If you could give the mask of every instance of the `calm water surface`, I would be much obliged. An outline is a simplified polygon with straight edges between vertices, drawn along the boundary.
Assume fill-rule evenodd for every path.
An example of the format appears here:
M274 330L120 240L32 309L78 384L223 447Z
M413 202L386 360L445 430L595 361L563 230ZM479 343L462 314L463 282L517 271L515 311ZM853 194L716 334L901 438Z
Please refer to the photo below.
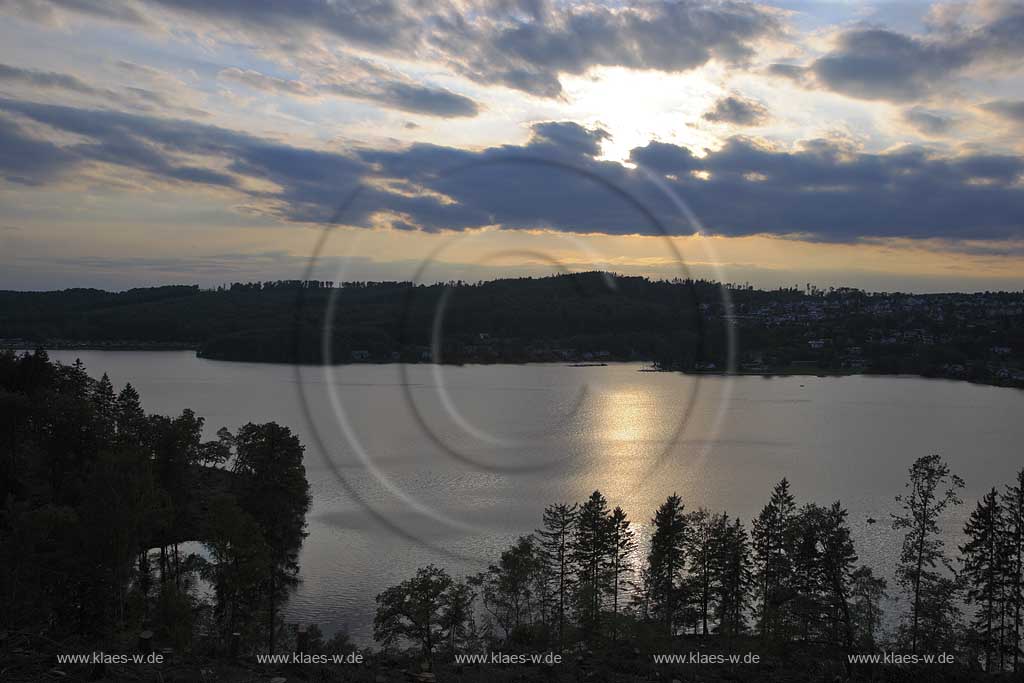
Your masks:
M273 420L292 427L307 445L306 465L314 499L301 560L301 585L289 604L289 620L317 623L328 632L344 626L361 641L370 637L375 594L433 562L458 575L478 571L515 538L536 528L546 503L580 501L596 488L627 511L644 535L656 506L677 491L691 510L702 505L750 520L762 508L776 480L788 476L799 502L841 500L848 508L861 560L889 576L900 544L888 523L911 462L920 456L939 452L966 481L965 504L949 520L948 544L958 543L957 531L980 493L1008 482L1024 462L1024 392L948 381L882 377L702 377L645 372L636 363L583 368L558 365L442 367L438 366L360 365L325 369L202 360L190 352L53 352L50 357L69 363L79 356L95 377L106 371L118 388L129 380L141 393L146 411L173 415L188 407L205 417L210 439L218 427Z

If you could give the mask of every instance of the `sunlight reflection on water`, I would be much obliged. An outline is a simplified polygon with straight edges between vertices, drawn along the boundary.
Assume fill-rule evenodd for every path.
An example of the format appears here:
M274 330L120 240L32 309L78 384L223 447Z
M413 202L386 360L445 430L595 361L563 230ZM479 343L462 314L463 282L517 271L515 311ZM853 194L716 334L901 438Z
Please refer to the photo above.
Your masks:
M665 373L641 373L637 363L580 368L553 365L443 367L445 382L452 400L467 419L512 443L483 447L452 424L432 398L436 392L428 365L408 367L412 387L402 387L396 365L341 366L333 375L353 424L375 465L410 497L474 528L472 532L428 519L393 496L355 457L335 423L320 369L311 368L305 387L324 392L313 404L313 416L332 452L323 454L313 447L290 366L217 362L199 359L187 352L57 352L50 355L67 363L80 356L92 375L108 372L116 386L131 380L149 412L176 413L187 407L205 417L209 437L218 427L272 420L291 426L309 445L305 464L314 494L308 536L301 555L302 583L287 608L290 619L316 623L329 632L346 624L358 639L369 638L374 595L430 562L446 566L455 574L476 572L517 536L534 530L547 503L582 501L597 487L613 506L620 505L646 534L655 508L671 493L679 492L689 510L702 506L750 520L766 502L773 483L786 475L799 502L841 500L848 507L861 561L890 576L900 542L888 524L910 463L919 456L939 452L966 481L965 503L947 523L946 541L951 550L976 497L993 485L1001 487L1022 464L1019 447L1024 441L1024 392L947 381L873 377L736 377L729 396L724 378L707 376L682 439L673 444L674 429L694 378ZM532 472L484 471L458 462L425 439L402 397L407 388L417 398L424 417L443 438L491 464L555 463ZM346 493L325 463L330 457L367 505L412 535L471 559L458 563L386 530ZM588 388L584 402L570 420L565 417L583 385ZM651 458L670 445L665 461L651 471ZM724 404L723 422L716 428L719 404Z

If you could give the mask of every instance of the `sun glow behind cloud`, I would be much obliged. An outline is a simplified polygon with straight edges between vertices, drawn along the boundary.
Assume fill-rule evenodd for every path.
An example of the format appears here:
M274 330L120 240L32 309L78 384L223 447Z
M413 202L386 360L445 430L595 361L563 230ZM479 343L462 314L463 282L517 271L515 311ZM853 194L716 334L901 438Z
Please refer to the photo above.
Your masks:
M426 6L396 2L388 33L340 21L347 4L311 5L327 14L313 22L297 5L248 6L216 0L184 11L154 0L134 2L140 13L111 17L88 6L37 0L34 11L6 4L0 59L0 125L10 157L0 156L7 286L19 287L18 273L60 272L59 287L98 280L138 285L164 277L208 281L220 263L224 279L298 276L321 222L331 213L350 175L386 199L358 227L337 232L359 237L350 257L364 279L396 276L454 234L458 242L439 259L439 272L491 276L545 273L552 265L674 277L680 269L662 240L620 233L645 231L589 194L534 185L508 172L508 185L527 189L512 200L435 183L447 160L472 161L496 150L532 153L531 142L559 145L537 124L570 122L602 132L597 160L636 166L630 154L655 142L667 145L645 157L682 198L702 206L712 239L674 238L688 265L699 275L771 285L796 281L929 290L1021 285L1021 175L1011 178L1020 153L1021 48L991 38L1017 17L1018 3L969 2L962 12L937 12L920 2L897 9L878 2L708 6L742 13L708 25L727 29L674 34L665 26L690 26L692 0L664 5L539 4L540 15L453 4L472 30L446 34ZM925 189L897 196L901 224L884 226L892 213L859 211L891 196L905 172ZM590 141L578 129L557 152L588 168L596 168ZM953 66L886 63L901 49L955 56ZM196 126L168 143L167 121ZM599 33L574 32L574 16L584 16ZM949 211L913 212L945 199L954 202ZM980 209L975 191L1003 198ZM198 151L183 143L205 135L211 144ZM934 184L952 171L964 176L950 185ZM791 238L803 215L804 242ZM878 29L865 41L863 19Z
M697 151L720 146L722 139L701 122L701 116L722 92L722 88L715 84L711 69L705 68L682 74L652 72L640 73L621 68L600 68L584 77L566 78L564 84L570 103L564 109L566 119L587 121L606 130L611 136L602 146L602 158L619 161L627 160L631 149L645 145L651 139L685 146Z

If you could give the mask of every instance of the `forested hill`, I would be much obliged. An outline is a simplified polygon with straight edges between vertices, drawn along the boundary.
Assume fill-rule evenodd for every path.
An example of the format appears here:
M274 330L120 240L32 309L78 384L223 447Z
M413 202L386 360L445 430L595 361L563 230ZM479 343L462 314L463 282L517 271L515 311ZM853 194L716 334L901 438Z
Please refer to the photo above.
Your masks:
M328 301L334 300L333 324L327 335L331 362L416 362L430 359L432 334L439 334L442 362L489 362L647 360L669 369L716 371L727 366L727 329L735 330L736 370L748 372L856 372L907 373L1024 386L1024 292L925 295L868 293L853 289L790 288L767 291L700 281L660 281L595 273L422 286L393 282L340 283L289 281L235 284L208 291L192 285L146 288L117 293L83 289L54 292L0 292L0 344L11 346L158 348L164 346L194 348L206 357L228 360L321 363Z

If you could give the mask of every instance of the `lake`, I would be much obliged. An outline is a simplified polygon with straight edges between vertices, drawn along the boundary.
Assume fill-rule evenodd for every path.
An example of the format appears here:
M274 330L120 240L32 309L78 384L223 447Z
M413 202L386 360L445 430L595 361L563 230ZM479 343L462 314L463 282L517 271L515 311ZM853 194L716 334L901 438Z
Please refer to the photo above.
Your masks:
M293 428L306 444L306 467L314 498L300 562L302 583L288 605L288 620L319 624L328 633L345 626L361 643L370 639L375 595L432 562L458 575L479 571L517 536L534 530L547 503L581 501L597 488L629 514L643 535L656 508L670 493L679 492L689 509L724 510L748 523L767 501L773 483L786 476L799 502L841 500L848 508L860 559L889 577L901 543L888 524L909 467L915 458L938 452L967 483L963 504L950 518L946 542L953 544L975 500L992 486L1003 487L1024 463L1024 391L949 381L898 377L720 377L647 372L638 363L579 368L553 364L504 366L354 365L327 368L221 362L199 359L191 352L53 351L50 357L68 363L80 357L94 377L106 372L118 389L128 380L140 391L146 411L174 415L189 407L205 418L210 439L218 427L273 420Z

